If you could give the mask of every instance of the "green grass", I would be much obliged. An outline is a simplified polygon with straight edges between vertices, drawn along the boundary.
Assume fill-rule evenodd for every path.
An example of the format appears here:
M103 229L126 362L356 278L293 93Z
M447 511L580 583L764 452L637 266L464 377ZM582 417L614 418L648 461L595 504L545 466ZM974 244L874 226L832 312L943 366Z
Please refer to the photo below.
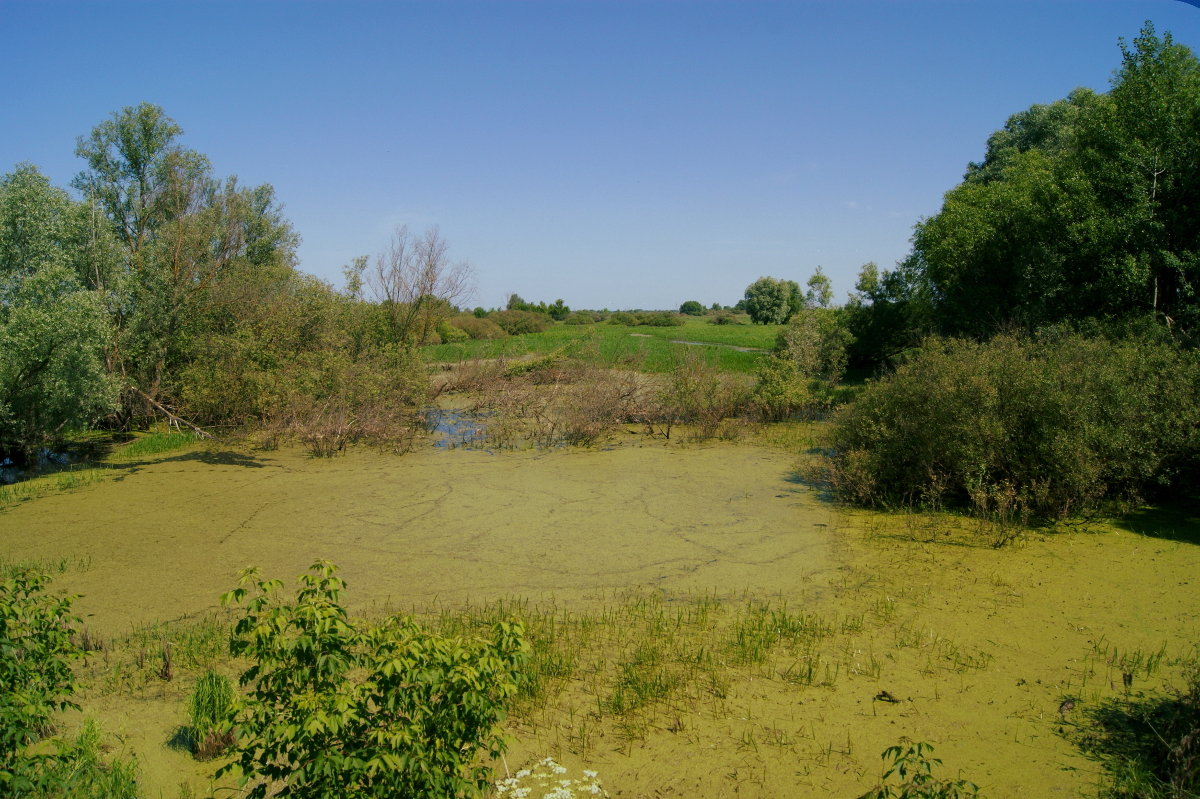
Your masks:
M140 435L130 442L116 449L110 458L115 461L121 461L130 460L180 449L195 443L199 440L192 432L162 431L144 433Z
M603 367L626 368L649 373L665 373L673 367L682 353L691 349L696 345L673 343L677 341L694 341L731 346L700 347L707 361L723 371L752 374L762 354L757 352L741 352L731 347L772 348L779 326L711 326L702 320L689 320L684 326L665 328L638 326L618 326L602 323L591 325L557 325L542 333L527 334L495 340L481 340L428 346L421 349L426 361L432 364L453 363L466 360L506 358L511 359L544 355L568 346L571 356Z

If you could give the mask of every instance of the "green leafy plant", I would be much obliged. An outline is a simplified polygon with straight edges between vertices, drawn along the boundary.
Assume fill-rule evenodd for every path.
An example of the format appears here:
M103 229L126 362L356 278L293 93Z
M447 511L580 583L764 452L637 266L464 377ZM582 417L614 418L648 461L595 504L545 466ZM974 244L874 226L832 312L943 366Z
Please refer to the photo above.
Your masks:
M281 581L261 579L256 570L244 571L238 587L224 596L223 602L245 606L231 640L231 653L252 662L240 679L247 692L236 721L236 756L217 776L239 767L250 797L455 797L475 795L489 784L490 768L480 763L480 756L498 757L506 747L497 725L505 718L507 701L516 693L527 650L521 623L500 620L493 627L493 640L442 637L421 628L410 617L390 617L375 628L357 628L338 601L345 586L332 564L319 560L301 579L294 605L280 600Z
M79 708L69 698L77 689L70 662L81 655L71 636L71 625L79 620L71 612L72 597L46 594L49 577L27 569L0 582L0 795L20 795L52 784L54 775L46 768L54 762L52 755L27 753L27 746L50 733L53 713L68 708Z
M234 712L235 693L231 681L224 675L209 671L198 680L192 695L190 707L190 733L193 751L198 758L207 759L220 755L232 746L234 738L231 724Z
M877 786L859 797L859 799L961 799L980 796L978 786L965 780L947 780L933 776L934 767L942 764L941 759L930 756L934 747L926 742L918 742L905 745L893 745L882 752L882 759L890 762Z

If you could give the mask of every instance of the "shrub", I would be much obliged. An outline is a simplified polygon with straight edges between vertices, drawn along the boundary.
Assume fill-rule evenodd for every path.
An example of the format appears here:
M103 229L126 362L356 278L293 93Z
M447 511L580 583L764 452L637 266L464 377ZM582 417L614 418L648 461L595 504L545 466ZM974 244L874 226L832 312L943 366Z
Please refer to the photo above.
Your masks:
M57 780L52 769L55 759L49 755L28 753L26 747L48 734L54 712L79 707L68 698L77 690L70 663L81 654L71 635L71 624L79 621L71 612L71 597L46 594L49 577L30 570L23 570L0 582L0 794L14 796L24 794L38 788L53 788Z
M847 345L853 340L848 331L841 325L835 312L827 309L802 309L778 335L776 349L772 356L761 361L758 368L758 381L754 394L759 413L766 420L775 421L801 415L811 418L833 404L838 384L845 372Z
M841 412L834 427L835 451L831 471L835 490L851 501L886 504L947 502L991 512L1002 506L1023 515L1053 519L1095 509L1107 501L1130 502L1167 487L1187 484L1195 472L1200 444L1200 366L1195 353L1183 353L1166 344L1132 341L1118 342L1053 331L1034 339L1003 335L987 343L953 340L928 340L918 354L885 379L868 385L856 401Z
M737 316L730 312L721 311L717 313L709 319L709 324L718 325L729 325L742 324Z
M613 325L632 326L639 324L633 314L623 311L617 311L609 315L608 319L608 323Z
M683 326L684 321L680 316L670 312L662 311L640 313L635 316L636 324L645 326L658 327Z
M410 617L391 617L377 627L359 629L338 602L345 587L332 564L318 561L301 580L294 605L279 599L280 581L261 579L254 569L243 573L238 587L221 598L224 603L245 605L231 640L231 654L253 661L240 680L248 690L236 722L239 730L235 760L218 771L218 776L239 769L253 799L267 797L461 797L486 788L491 770L480 763L481 755L497 758L505 748L498 726L505 717L505 703L516 693L518 677L528 649L519 622L497 622L492 640L445 638L420 628Z
M934 748L930 743L918 742L914 744L891 746L883 752L882 759L891 762L877 787L862 795L859 799L971 799L980 795L978 786L963 779L949 780L933 776L934 767L942 764L942 760L929 756Z
M470 339L481 340L487 340L503 338L508 335L502 327L494 320L475 316L459 316L450 320L450 324L466 333Z
M680 314L695 316L701 316L705 314L705 309L698 301L690 300L682 303L679 310Z
M570 314L563 319L564 324L573 325L582 325L593 324L602 320L601 314L585 311L577 311Z
M469 340L471 338L469 334L459 326L452 323L452 320L442 320L437 327L437 334L441 343L457 343ZM474 317L465 317L474 320Z
M551 326L552 320L547 314L520 310L506 310L494 312L487 317L496 323L509 335L517 335L543 332Z
M663 424L664 434L669 437L670 427L676 424L693 424L695 437L704 440L722 435L726 420L740 413L749 399L745 387L729 378L707 362L701 354L694 350L690 350L681 356L666 377L666 381L658 396L658 420Z

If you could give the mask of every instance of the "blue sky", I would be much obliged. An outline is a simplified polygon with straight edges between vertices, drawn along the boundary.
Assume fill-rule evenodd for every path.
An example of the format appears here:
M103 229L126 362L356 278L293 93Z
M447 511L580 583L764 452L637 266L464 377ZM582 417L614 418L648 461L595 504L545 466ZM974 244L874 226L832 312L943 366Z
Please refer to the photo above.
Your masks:
M64 187L81 167L74 141L117 109L142 102L158 103L185 129L184 144L209 156L218 175L238 174L243 183L272 183L302 239L300 268L339 285L341 264L383 248L395 224L440 225L454 259L470 261L478 277L474 305L501 306L508 293L591 308L671 308L688 299L733 304L759 275L805 280L821 264L842 301L864 261L889 267L906 254L914 221L932 213L1010 113L1063 97L1077 85L1104 91L1120 59L1117 37L1133 38L1145 20L1200 50L1200 10L1179 0L893 0L729 1L523 0L396 2L245 0L238 2L80 2L1 0L0 172L28 160Z

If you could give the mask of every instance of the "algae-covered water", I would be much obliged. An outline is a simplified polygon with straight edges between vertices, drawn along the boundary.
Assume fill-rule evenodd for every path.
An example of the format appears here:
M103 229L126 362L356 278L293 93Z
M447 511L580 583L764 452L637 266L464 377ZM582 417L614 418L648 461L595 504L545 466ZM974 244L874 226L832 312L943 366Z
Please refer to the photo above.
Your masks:
M935 742L949 777L962 773L991 797L1074 796L1094 792L1101 771L1068 740L1073 718L1057 709L1070 696L1080 709L1122 691L1123 654L1164 652L1155 667L1137 672L1134 690L1161 690L1177 676L1170 665L1198 639L1196 520L1182 515L1176 533L1156 527L1156 537L1113 526L1027 536L997 550L966 524L838 511L796 479L793 453L749 444L669 445L634 436L612 449L502 453L429 448L398 458L358 449L341 458L315 461L299 450L260 452L220 446L202 447L127 466L117 478L0 511L0 555L10 561L71 559L55 586L82 595L75 606L96 634L114 639L137 625L204 614L247 565L289 581L319 557L340 564L351 608L424 608L518 597L587 615L635 593L684 604L699 596L722 597L731 619L748 601L824 614L836 628L814 653L784 652L752 667L732 662L714 638L711 648L726 686L682 695L642 718L636 734L570 704L585 687L568 687L559 706L534 719L514 719L510 763L548 755L598 769L613 796L853 796L870 788L880 771L879 752L904 738ZM204 789L207 768L168 743L186 721L185 686L179 681L129 692L95 683L81 702L140 763L148 796L175 796L182 780ZM800 657L822 664L822 676L801 685L791 676Z

